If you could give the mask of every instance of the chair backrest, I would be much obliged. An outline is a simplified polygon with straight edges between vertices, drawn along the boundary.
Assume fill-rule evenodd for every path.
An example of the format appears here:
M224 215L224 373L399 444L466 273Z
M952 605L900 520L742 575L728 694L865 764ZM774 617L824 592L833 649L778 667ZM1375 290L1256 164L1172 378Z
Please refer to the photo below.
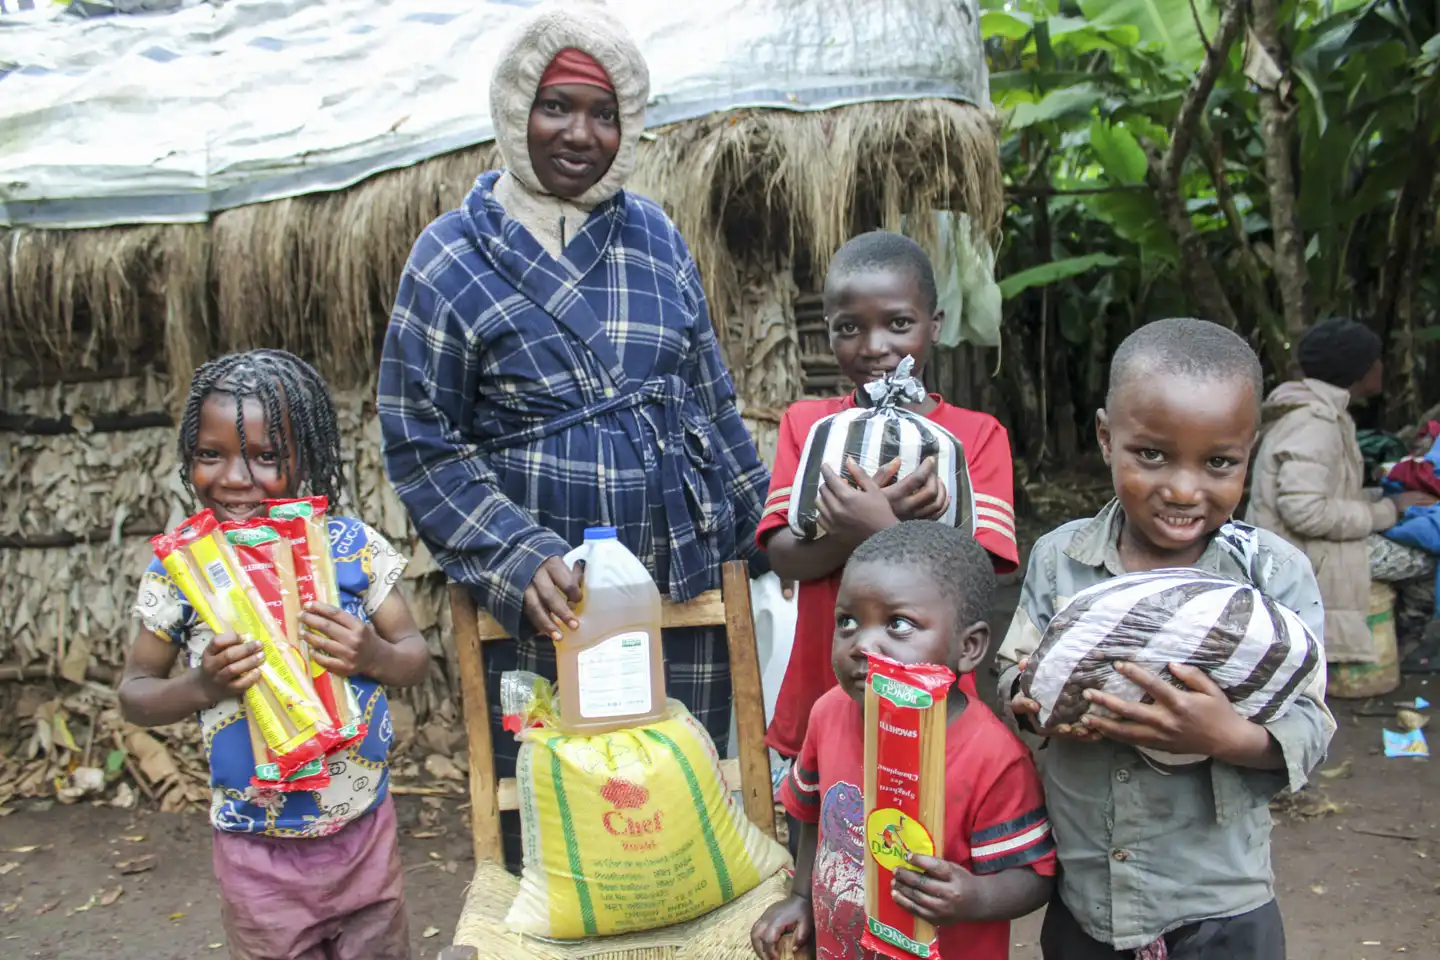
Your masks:
M662 627L725 626L727 635L738 741L738 761L725 761L722 766L729 788L741 792L746 816L771 837L776 836L773 797L768 751L764 743L765 721L747 567L742 561L733 561L723 565L722 589L709 591L686 603L664 603ZM518 787L513 779L496 780L483 644L509 638L506 632L488 613L478 611L467 588L452 583L450 599L463 699L462 706L467 733L472 832L476 862L504 863L499 812L518 809Z

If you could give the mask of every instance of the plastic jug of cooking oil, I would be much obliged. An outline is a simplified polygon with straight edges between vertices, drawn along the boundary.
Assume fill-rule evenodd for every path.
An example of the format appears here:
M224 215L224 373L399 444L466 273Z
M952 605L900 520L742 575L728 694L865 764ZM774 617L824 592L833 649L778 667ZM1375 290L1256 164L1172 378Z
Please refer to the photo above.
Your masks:
M665 717L666 703L661 632L661 595L644 564L617 539L614 527L587 528L583 544L563 557L567 567L583 560L582 598L575 610L579 624L577 631L566 630L556 646L558 691L560 699L560 725L563 732L588 735L643 725Z

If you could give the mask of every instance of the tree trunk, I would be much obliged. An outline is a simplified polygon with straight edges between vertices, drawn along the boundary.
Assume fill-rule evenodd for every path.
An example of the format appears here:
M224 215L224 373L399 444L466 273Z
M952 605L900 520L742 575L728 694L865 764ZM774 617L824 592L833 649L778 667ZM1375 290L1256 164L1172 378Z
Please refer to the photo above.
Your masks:
M1219 138L1209 133L1202 124L1202 156L1216 190L1216 196L1236 244L1236 257L1248 289L1248 299L1255 314L1260 346L1277 370L1284 371L1289 362L1288 339L1282 318L1273 310L1270 292L1259 257L1250 242L1245 226L1226 177L1224 146Z
M1180 185L1181 176L1200 118L1243 22L1243 4L1235 0L1224 10L1217 33L1200 68L1187 91L1180 107L1167 151L1158 161L1151 164L1151 177L1159 207L1180 248L1181 258L1180 277L1187 293L1202 317L1236 330L1239 325L1238 318L1224 293L1219 277L1209 257L1204 241L1191 220Z
M1293 355L1290 349L1314 320L1310 298L1304 236L1299 221L1296 178L1294 171L1293 113L1283 100L1282 90L1288 83L1289 57L1281 41L1280 0L1252 0L1251 56L1247 58L1247 72L1257 84L1262 137L1274 243L1274 271L1281 298L1286 337L1284 374L1295 375Z
M1048 418L1042 407L1037 386L1040 380L1038 368L1032 359L1029 344L1037 338L1023 315L1015 313L1001 326L1006 372L1000 379L1001 384L1009 386L1011 395L1008 403L1012 416L1009 426L1012 433L1012 446L1017 457L1027 462L1032 476L1039 470L1038 455L1042 448Z
M1421 348L1416 332L1423 326L1419 301L1419 288L1430 243L1428 225L1433 222L1434 213L1432 205L1434 180L1430 162L1425 162L1424 181L1417 192L1402 189L1400 199L1411 207L1403 212L1409 229L1394 232L1404 234L1399 244L1391 246L1385 272L1393 314L1389 307L1383 319L1388 319L1386 341L1389 345L1386 373L1387 388L1384 395L1385 422L1392 424L1406 422L1417 414L1422 401L1416 352ZM1398 262L1396 275L1392 280L1389 276L1392 262ZM1381 297L1387 296L1387 285L1382 281Z

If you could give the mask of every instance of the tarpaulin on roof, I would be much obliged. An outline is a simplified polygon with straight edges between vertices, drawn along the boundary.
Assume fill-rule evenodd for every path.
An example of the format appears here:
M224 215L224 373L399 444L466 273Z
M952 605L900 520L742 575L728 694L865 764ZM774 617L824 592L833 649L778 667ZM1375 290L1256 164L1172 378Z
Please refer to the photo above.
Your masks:
M0 130L0 223L80 228L123 223L203 221L215 210L351 185L371 175L492 139L487 90L493 62L509 30L537 4L529 0L233 0L220 4L183 3L171 12L82 18L69 13L0 18ZM633 32L650 65L653 95L646 123L656 126L738 107L818 110L861 101L930 97L989 102L975 0L611 0L609 7Z

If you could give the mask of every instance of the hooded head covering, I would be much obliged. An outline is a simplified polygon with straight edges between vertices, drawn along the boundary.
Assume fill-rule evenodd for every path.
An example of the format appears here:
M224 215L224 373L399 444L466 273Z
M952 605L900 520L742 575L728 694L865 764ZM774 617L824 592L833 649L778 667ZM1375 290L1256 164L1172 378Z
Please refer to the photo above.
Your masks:
M1297 350L1297 359L1305 377L1324 382L1343 389L1348 389L1360 382L1383 352L1383 344L1379 336L1366 325L1346 318L1334 318L1317 323L1301 337Z
M569 203L587 211L617 193L634 170L636 149L644 124L644 114L649 95L649 71L639 49L623 25L597 0L573 2L548 7L523 24L502 50L490 88L491 111L498 145L507 171L528 193L548 197L535 174L529 158L528 134L529 114L543 77L562 51L579 51L598 63L615 94L619 106L620 144L613 163L599 181Z

